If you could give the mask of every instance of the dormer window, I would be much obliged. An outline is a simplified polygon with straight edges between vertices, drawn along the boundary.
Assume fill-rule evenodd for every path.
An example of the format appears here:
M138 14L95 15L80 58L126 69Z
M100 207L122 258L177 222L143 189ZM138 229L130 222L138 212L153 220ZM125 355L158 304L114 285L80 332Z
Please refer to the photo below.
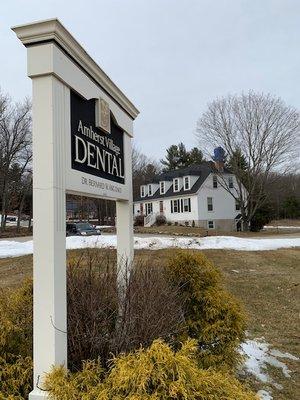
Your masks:
M150 183L148 186L148 196L152 196L152 186Z
M145 187L143 184L140 188L140 191L141 197L145 197L146 193L145 195Z
M184 190L189 190L190 188L190 178L191 177L187 176L183 178L184 180Z
M174 192L178 192L179 190L179 178L175 178L173 181L173 184Z
M162 181L160 183L160 193L161 195L165 194L165 183L166 182Z

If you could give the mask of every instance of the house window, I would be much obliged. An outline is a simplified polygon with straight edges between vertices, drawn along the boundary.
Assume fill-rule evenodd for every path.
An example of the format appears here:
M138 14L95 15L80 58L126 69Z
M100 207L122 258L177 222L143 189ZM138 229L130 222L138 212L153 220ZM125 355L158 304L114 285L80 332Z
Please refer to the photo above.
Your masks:
M176 200L171 200L171 213L179 213L180 211L180 202L177 198Z
M229 188L233 188L234 187L233 182L233 177L230 176L228 179L228 184Z
M191 212L191 199L189 198L184 198L186 199L181 199L171 200L171 213L176 213Z
M152 196L152 186L150 183L148 186L148 195L151 196Z
M145 186L143 185L140 187L141 191L141 197L145 197Z
M190 198L187 198L183 199L183 212L191 212L191 200Z
M145 207L146 216L152 213L153 211L153 207L152 203L147 203L146 202Z
M173 208L174 212L175 213L179 213L180 211L180 209L179 200L174 200Z
M166 182L162 181L160 183L160 194L164 194L165 192L165 183Z
M213 211L213 198L211 197L207 197L207 207L208 211Z
M208 220L207 227L208 225L208 229L214 229L215 227L214 222L215 221L211 220L209 222Z
M240 211L241 210L241 206L240 201L236 199L235 202L235 209L236 211Z
M179 190L179 178L175 178L173 181L174 192L180 191Z
M187 175L187 177L184 177L184 190L189 190L190 188L190 179Z
M217 188L218 186L218 180L216 175L213 175L213 188Z

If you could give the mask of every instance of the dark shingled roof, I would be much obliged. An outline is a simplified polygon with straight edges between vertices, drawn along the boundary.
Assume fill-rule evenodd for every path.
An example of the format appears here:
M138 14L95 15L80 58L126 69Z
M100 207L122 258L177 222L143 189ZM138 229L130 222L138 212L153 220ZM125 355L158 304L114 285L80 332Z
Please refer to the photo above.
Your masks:
M162 198L185 195L195 194L204 182L210 173L216 172L216 170L213 162L204 162L200 164L195 164L190 166L178 169L165 172L155 176L148 184L153 183L158 183L161 181L173 181L174 178L188 176L197 176L199 177L192 187L188 190L184 190L183 188L179 191L174 192L173 187L173 183L166 193L161 196L159 187L156 192L151 196L146 196L142 197L139 195L134 198L135 202L139 201L152 200ZM225 168L223 173L230 173L230 171Z

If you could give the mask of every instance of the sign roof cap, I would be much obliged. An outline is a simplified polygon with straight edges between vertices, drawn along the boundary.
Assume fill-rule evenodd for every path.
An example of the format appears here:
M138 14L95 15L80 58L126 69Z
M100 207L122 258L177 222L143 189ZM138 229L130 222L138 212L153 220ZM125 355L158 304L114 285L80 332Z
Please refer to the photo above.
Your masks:
M50 41L54 41L90 75L122 106L134 120L140 112L138 110L133 104L100 67L73 36L56 17L51 19L48 19L15 26L11 28L16 34L22 43L26 46L42 44Z

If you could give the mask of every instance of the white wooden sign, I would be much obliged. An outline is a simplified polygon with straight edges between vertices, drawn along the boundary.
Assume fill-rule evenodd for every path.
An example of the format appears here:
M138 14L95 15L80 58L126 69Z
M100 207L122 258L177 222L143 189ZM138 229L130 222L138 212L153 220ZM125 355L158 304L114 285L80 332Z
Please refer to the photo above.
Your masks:
M34 387L29 397L32 400L47 398L47 393L39 389L44 375L54 365L67 365L67 333L66 296L66 192L115 200L117 213L117 249L119 262L125 259L130 261L133 256L131 141L133 134L133 120L138 116L138 110L109 78L56 18L11 28L27 48L28 76L32 79L33 89L33 208L34 230L33 234L34 250Z

